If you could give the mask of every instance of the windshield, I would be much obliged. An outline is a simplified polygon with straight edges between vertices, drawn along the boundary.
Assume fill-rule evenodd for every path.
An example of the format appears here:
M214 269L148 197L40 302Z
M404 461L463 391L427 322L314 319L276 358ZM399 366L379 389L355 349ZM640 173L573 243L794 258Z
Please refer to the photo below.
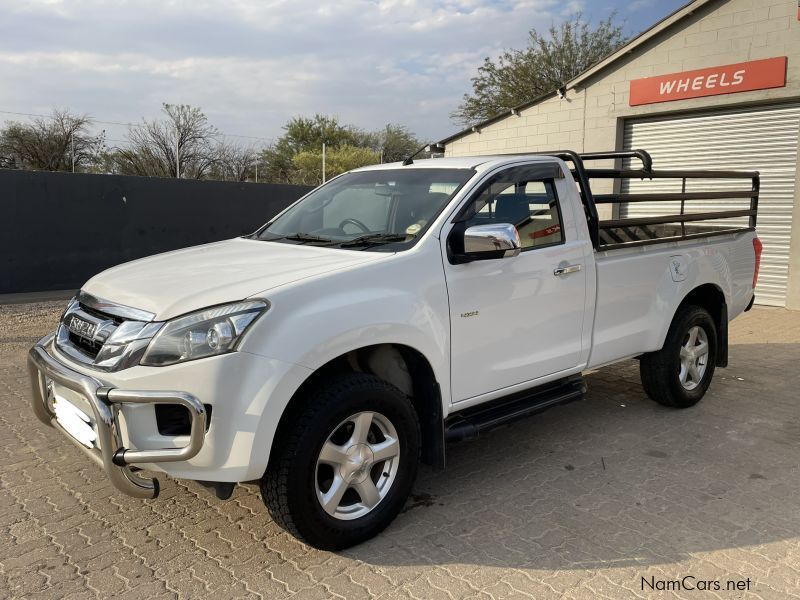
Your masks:
M289 243L369 249L401 250L411 246L447 204L453 196L475 173L472 169L398 168L347 173L318 188L254 234L256 239Z

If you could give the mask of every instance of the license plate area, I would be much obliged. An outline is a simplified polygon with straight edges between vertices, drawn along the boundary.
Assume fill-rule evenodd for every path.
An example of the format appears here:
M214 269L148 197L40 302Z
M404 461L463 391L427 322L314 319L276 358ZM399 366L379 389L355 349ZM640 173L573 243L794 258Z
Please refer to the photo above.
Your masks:
M48 390L51 408L59 425L73 438L82 445L91 449L100 447L97 429L91 409L87 402L72 391L51 382L48 386Z

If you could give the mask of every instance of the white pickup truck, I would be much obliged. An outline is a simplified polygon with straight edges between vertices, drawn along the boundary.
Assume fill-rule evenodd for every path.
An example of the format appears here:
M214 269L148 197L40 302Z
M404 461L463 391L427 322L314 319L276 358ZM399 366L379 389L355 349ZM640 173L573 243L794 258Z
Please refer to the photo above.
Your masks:
M276 522L318 548L337 549L359 543L385 529L406 503L420 460L442 468L447 443L584 395L582 371L638 356L644 390L660 404L682 408L698 403L709 387L715 368L727 365L727 322L752 305L761 245L755 234L758 173L654 171L645 151L580 155L574 153L435 159L372 166L343 174L306 195L250 236L175 251L116 266L90 279L69 303L55 332L39 341L28 354L35 413L95 459L119 491L149 499L158 495L158 481L139 472L139 468L203 482L228 498L236 482L260 481L263 498ZM590 178L672 180L678 187L668 193L592 195ZM598 219L595 205L642 201L666 207L664 217ZM690 209L692 199L746 199L747 208L704 212ZM712 178L753 181L748 188L707 192L692 185ZM593 159L615 160L618 167L589 169L584 164ZM642 168L620 167L622 160L642 160Z

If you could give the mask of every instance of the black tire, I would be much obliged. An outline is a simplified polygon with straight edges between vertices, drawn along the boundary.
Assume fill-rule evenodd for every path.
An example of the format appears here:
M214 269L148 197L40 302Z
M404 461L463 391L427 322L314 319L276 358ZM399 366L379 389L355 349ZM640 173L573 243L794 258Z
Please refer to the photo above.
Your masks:
M700 401L705 394L713 377L717 354L717 332L714 320L706 309L692 305L686 305L679 308L670 326L664 345L661 350L643 355L640 361L640 378L645 391L653 400L663 405L676 408L688 408ZM686 385L695 386L689 389L681 382L681 347L688 342L689 332L696 327L701 328L707 339L708 351L705 361L705 369L699 381L689 381Z
M378 377L365 374L347 374L324 381L308 394L303 407L274 446L268 468L260 483L263 500L276 523L318 549L335 550L350 547L373 537L390 524L404 506L416 477L420 451L420 431L416 412L409 398L396 388ZM361 412L374 412L388 420L395 429L400 443L399 460L392 482L385 495L366 515L349 520L338 519L325 511L318 497L318 461L323 445L343 421ZM376 463L377 473L371 468L366 470L366 476L379 479L386 467Z

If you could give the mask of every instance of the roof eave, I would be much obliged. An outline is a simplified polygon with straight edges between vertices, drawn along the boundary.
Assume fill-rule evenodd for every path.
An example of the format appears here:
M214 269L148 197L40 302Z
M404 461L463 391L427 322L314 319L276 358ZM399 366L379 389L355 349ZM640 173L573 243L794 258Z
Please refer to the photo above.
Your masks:
M552 96L556 95L555 91L538 96L533 99L487 119L438 142L440 144L446 144L464 135L475 132L480 129L513 115L520 111L530 107Z

